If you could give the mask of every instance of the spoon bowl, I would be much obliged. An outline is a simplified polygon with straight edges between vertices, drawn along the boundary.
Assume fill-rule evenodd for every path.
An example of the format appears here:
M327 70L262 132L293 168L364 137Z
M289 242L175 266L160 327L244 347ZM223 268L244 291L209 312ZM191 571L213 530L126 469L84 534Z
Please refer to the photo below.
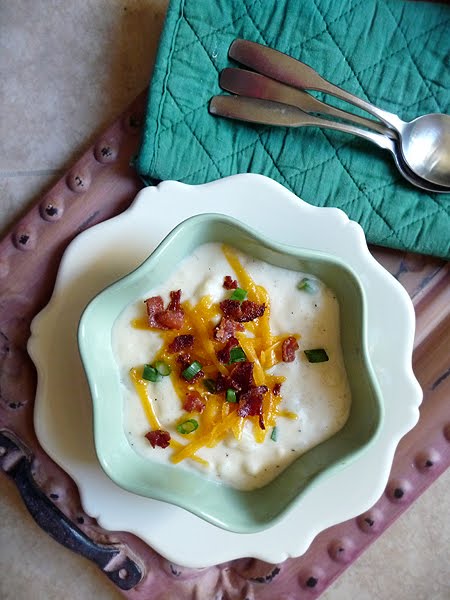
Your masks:
M401 140L400 147L405 160L411 169L420 177L441 186L450 186L450 115L434 113L421 116L412 121L400 126Z

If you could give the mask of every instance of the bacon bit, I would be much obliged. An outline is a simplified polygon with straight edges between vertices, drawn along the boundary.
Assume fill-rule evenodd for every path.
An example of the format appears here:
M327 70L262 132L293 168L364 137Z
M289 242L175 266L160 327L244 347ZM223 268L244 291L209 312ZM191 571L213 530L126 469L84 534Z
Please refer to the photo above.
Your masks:
M240 302L237 300L226 299L220 303L220 307L225 317L241 323L244 322L248 322L260 317L265 313L265 304L260 304L247 300Z
M239 286L238 285L237 280L233 280L231 276L228 275L224 277L223 287L228 290L235 289Z
M230 354L231 350L239 345L239 341L234 337L230 337L225 346L220 350L215 353L219 361L224 364L228 364L230 361Z
M293 362L295 358L295 351L298 350L299 346L295 337L289 336L283 341L282 346L282 360L285 362Z
M181 290L170 292L170 302L165 310L161 296L156 296L145 300L147 309L148 323L150 327L167 330L168 329L178 330L183 326L184 320L184 312L180 305Z
M167 309L173 311L177 311L181 310L180 302L181 296L181 290L176 290L178 291L171 291L170 294L170 301L168 305Z
M204 402L203 402L199 393L195 391L191 391L186 393L186 399L183 406L184 410L188 412L195 412L202 413L206 406Z
M153 448L157 446L164 448L168 447L170 444L171 437L169 432L164 430L154 430L148 432L145 436L150 443Z
M247 391L246 393L242 394L239 400L239 406L237 412L238 415L242 417L253 416L259 416L259 424L261 429L265 429L264 420L263 422L262 406L263 396L268 390L267 386L256 386Z
M253 376L253 371L254 363L248 361L244 361L236 363L232 370L230 376L231 387L237 391L246 392L249 390L254 383Z
M175 311L167 309L159 313L155 316L155 320L156 320L160 329L170 329L179 330L183 326L184 320L184 312L181 308L179 311Z
M163 311L164 307L163 300L161 296L156 296L145 300L146 307L147 311L148 322L149 326L155 328L159 326L155 319L155 315Z
M231 388L235 389L229 377L226 376L219 372L217 376L216 383L216 392L220 392L225 391L229 388Z
M178 363L182 366L183 369L188 367L191 363L192 362L191 357L189 353L182 353L178 355L176 359Z
M242 324L230 319L223 317L220 322L218 326L214 329L214 338L218 341L225 342L229 339L234 336L237 331L244 331L244 327Z
M169 345L167 349L169 353L175 353L185 349L190 348L193 344L194 340L194 336L190 334L183 334L185 335L180 335L174 338L174 339Z
M281 394L281 383L277 383L273 386L273 390L272 391L275 396L280 396Z

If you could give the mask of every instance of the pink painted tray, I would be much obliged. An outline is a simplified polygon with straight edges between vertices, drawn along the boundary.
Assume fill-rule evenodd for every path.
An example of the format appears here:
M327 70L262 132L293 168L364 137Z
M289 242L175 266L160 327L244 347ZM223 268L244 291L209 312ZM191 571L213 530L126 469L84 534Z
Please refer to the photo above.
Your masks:
M371 510L356 518L328 529L317 537L305 555L275 566L252 559L242 559L200 570L182 568L165 560L133 534L103 530L82 508L76 484L42 450L33 430L33 409L36 381L34 367L26 351L30 322L49 300L62 253L68 244L80 231L115 215L127 208L142 185L128 163L137 149L145 102L143 94L76 164L0 242L0 464L4 474L14 480L29 511L41 527L61 543L93 561L126 597L137 599L223 597L233 600L248 598L294 600L302 589L307 597L316 597L424 491L450 464L450 416L448 410L450 391L450 366L448 354L450 335L450 270L447 262L428 257L372 247L373 255L407 288L416 309L417 327L414 356L414 369L424 391L419 424L399 443L386 492Z

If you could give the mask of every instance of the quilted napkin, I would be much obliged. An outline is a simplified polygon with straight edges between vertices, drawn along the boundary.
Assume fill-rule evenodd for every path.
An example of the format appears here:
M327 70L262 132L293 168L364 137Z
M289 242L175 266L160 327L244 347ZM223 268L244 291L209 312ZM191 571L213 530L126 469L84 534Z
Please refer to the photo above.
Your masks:
M443 4L397 0L349 0L342 2L331 0L172 0L169 6L150 89L143 139L135 167L146 182L171 179L193 184L203 183L236 173L251 172L264 174L278 181L304 200L314 205L339 207L362 226L370 243L450 258L450 196L422 192L405 181L398 172L389 154L368 142L340 132L309 127L294 129L251 125L212 116L207 112L211 96L222 93L218 84L219 73L225 66L236 66L228 57L228 48L235 38L240 37L270 46L306 62L333 83L407 120L429 112L450 113L450 7Z

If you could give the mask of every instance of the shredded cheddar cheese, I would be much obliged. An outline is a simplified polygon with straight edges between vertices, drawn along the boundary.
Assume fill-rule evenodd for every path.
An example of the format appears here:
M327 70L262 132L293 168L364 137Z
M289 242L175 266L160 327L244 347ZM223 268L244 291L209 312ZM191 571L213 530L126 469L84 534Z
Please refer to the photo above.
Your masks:
M227 365L220 361L216 353L225 345L214 338L213 332L221 317L219 306L213 302L210 296L203 296L195 306L188 301L181 304L184 312L184 324L181 330L152 329L161 336L162 345L154 361L161 360L171 367L171 382L183 406L187 393L195 393L205 406L202 412L185 413L184 418L195 418L199 424L198 428L184 437L188 443L184 444L171 438L170 446L173 450L170 461L177 463L185 459L191 459L205 465L209 464L195 454L202 448L215 446L230 434L237 440L241 439L245 423L250 420L255 441L262 444L269 430L276 426L277 417L295 419L298 415L280 409L282 395L274 393L274 386L283 383L284 377L274 375L268 371L282 360L281 349L283 340L294 334L273 335L270 325L270 299L265 288L255 283L231 248L223 245L223 252L238 281L239 287L246 290L249 301L265 305L264 315L244 324L244 330L234 333L248 361L253 363L253 376L256 386L266 386L268 390L263 396L262 407L263 429L258 416L241 417L238 413L239 402L227 402L225 392L220 394L206 389L203 383L204 378L215 378L220 374L226 378L235 364ZM177 360L178 354L169 350L169 346L177 336L191 334L194 340L193 345L188 351L191 357L200 363L204 376L188 381L180 376L181 368ZM148 394L147 382L138 376L138 368L133 368L129 374L140 398L149 426L153 429L162 429ZM145 318L133 320L132 326L141 329L151 329Z

